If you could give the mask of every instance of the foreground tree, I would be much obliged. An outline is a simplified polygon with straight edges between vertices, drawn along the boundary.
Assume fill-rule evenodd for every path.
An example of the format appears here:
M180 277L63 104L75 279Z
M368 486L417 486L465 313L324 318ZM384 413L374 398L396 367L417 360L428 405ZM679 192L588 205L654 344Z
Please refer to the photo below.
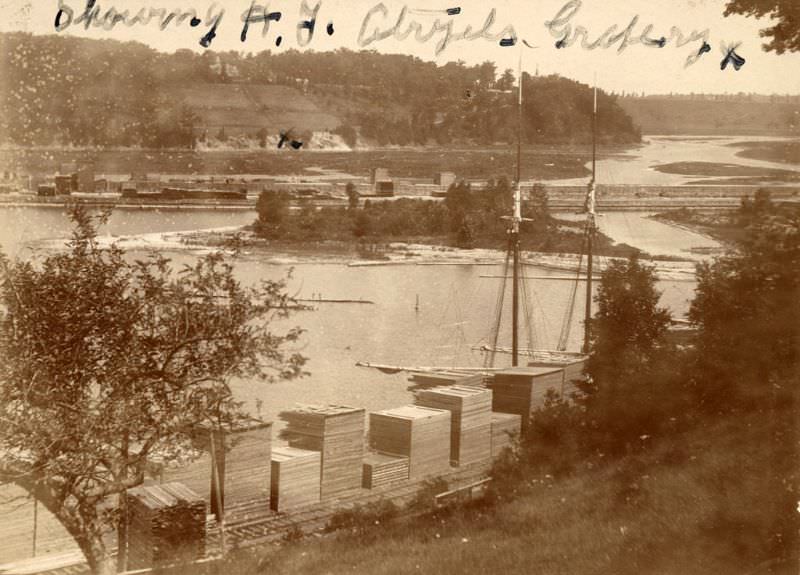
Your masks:
M670 318L669 312L658 305L660 295L655 286L657 279L652 268L645 266L634 256L627 261L613 261L605 271L595 300L599 308L591 323L590 355L586 369L591 381L582 385L584 394L581 401L585 408L590 442L596 449L620 453L637 444L641 437L655 434L666 416L673 412L670 397L677 395L669 387L675 367L669 363L675 358L666 337Z
M763 46L766 51L774 51L780 55L786 51L793 52L800 51L800 4L795 0L728 0L724 14L726 16L737 14L759 18L769 16L774 25L761 31L761 37L771 38L771 41Z
M232 268L218 255L209 255L177 272L159 254L142 261L131 261L119 247L101 249L96 240L95 221L79 208L73 211L76 229L66 251L46 257L37 265L0 259L1 298L5 309L0 325L0 471L6 480L13 480L29 489L62 523L78 543L94 573L114 572L103 535L119 521L113 505L115 496L123 502L125 490L142 483L148 459L155 455L167 457L189 441L192 428L198 425L229 426L245 416L234 398L228 383L232 377L254 377L265 381L302 375L303 358L285 349L300 336L295 328L281 334L272 331L269 319L286 316L289 301L282 283L264 282L257 288L244 287L234 278Z
M786 384L797 380L800 369L800 226L800 210L786 206L780 208L759 197L753 202L743 202L739 218L749 225L744 239L736 249L713 262L699 265L697 294L691 306L690 317L698 327L696 385L695 393L699 404L707 410L716 411L746 407L757 408L764 405L765 400L789 400L797 394L797 386Z

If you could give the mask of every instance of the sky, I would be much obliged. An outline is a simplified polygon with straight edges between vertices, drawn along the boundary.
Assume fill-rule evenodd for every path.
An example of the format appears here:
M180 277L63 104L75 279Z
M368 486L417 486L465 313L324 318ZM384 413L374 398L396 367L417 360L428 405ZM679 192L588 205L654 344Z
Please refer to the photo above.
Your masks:
M0 0L0 30L139 41L161 51L172 52L178 49L256 52L268 49L275 53L291 49L333 50L339 48L372 49L388 53L406 53L441 64L458 59L470 64L493 61L499 70L521 66L528 73L555 73L590 84L596 77L598 86L609 91L647 93L732 93L743 92L800 94L800 54L764 53L759 33L770 21L738 16L723 17L725 0L497 0L493 3L479 0L408 0L268 0L93 0L101 18L112 9L131 20L143 9L142 15L159 10L158 16L174 11L188 15L179 25L175 19L162 31L157 18L113 27L92 25L87 28L81 20L88 0ZM737 72L731 64L723 71L719 67L731 50L746 61ZM260 14L280 12L280 20L270 22L266 35ZM313 38L301 26L317 7ZM244 17L249 13L254 22L250 25L246 41L241 41ZM205 49L200 42L213 27L216 35ZM556 43L565 37L575 40L557 49ZM515 38L515 45L501 47L501 40ZM429 38L420 42L415 36L416 29ZM621 35L627 30L627 46L619 50L626 38ZM494 22L480 33L490 17ZM708 49L698 56L705 40ZM666 41L662 48L656 44L663 37ZM61 30L55 28L58 13ZM194 28L188 16L196 16ZM620 33L616 43L608 40ZM641 38L654 40L647 46Z

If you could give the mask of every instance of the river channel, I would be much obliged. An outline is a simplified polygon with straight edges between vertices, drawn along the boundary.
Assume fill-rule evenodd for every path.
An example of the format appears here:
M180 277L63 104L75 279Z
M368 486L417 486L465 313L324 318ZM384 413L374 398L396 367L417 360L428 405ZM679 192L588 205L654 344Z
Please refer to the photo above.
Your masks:
M256 255L239 255L234 266L241 280L249 283L264 278L282 278L293 268L289 289L300 298L351 299L375 302L370 304L316 304L314 311L300 311L277 328L283 329L296 325L306 330L298 349L309 358L307 366L310 375L298 381L267 385L248 381L235 381L236 394L256 413L271 419L281 410L300 402L329 402L381 409L410 401L405 374L389 375L355 366L357 361L410 366L483 366L484 356L474 347L490 343L499 286L501 271L502 254L498 254L498 265L397 265L354 267L342 262L304 261L277 264ZM256 215L251 212L117 210L100 233L115 236L241 225L251 222ZM572 282L538 279L542 276L565 276L565 272L529 267L526 273L537 278L528 280L532 322L522 330L533 338L535 348L555 349L571 296ZM66 237L70 226L62 209L35 207L5 207L0 214L4 224L0 229L0 242L6 252L25 258L43 245L42 240ZM630 244L641 243L654 253L664 254L681 245L696 245L703 237L647 219L643 213L609 214L601 224L604 232ZM662 302L677 315L684 316L695 285L690 281L661 281ZM568 349L579 350L582 334L580 303L585 296L583 283L577 287L575 313L569 329ZM176 250L168 253L176 267L197 257L196 253ZM509 337L503 332L500 343L508 345ZM509 359L498 355L497 363L501 365Z

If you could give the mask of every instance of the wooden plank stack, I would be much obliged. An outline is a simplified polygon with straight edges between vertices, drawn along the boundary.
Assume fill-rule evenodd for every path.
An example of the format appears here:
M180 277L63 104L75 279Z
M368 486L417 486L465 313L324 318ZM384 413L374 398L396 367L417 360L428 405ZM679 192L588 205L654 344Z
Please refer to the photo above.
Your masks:
M281 446L274 449L271 455L271 492L270 505L272 509L279 512L320 502L321 452Z
M179 483L170 483L161 485L141 486L127 491L129 528L128 539L128 569L142 569L161 565L198 560L204 556L205 550L206 504L204 499Z
M268 498L270 491L270 461L272 424L255 419L245 424L241 424L232 430L214 431L216 439L216 454L221 473L221 498L224 506L258 498ZM216 512L216 496L212 487L214 482L210 449L211 429L199 428L195 432L195 454L189 454L185 463L169 462L165 464L161 473L160 482L180 482L210 502L212 509ZM224 437L224 450L222 441L219 437Z
M321 499L327 500L351 494L361 488L362 480L362 462L364 451L365 409L346 406L328 405L330 406L299 406L292 411L281 412L280 417L289 424L281 433L281 437L287 440L291 447L321 452Z
M462 372L454 371L436 371L438 372L418 373L412 375L408 380L412 382L408 389L412 391L442 386L453 385L484 387L483 375L479 373Z
M527 365L530 367L538 367L557 368L563 370L563 390L560 392L566 397L576 390L574 380L581 380L585 377L583 372L585 364L585 359L579 359L570 362L538 361L532 362Z
M510 447L512 443L512 438L519 436L521 429L521 419L518 414L514 414L495 412L491 412L491 453L492 457L496 457L500 455L506 447Z
M450 436L451 414L445 410L411 405L397 408L370 413L370 445L374 450L385 453L409 457L409 476L412 480L424 477L438 475L448 472L450 468Z
M406 456L399 456L376 452L371 452L365 456L363 464L363 471L362 486L367 489L373 489L402 482L408 480L409 476L409 458Z
M517 367L504 370L495 374L491 386L493 393L492 411L514 413L521 416L522 432L527 431L530 416L536 409L543 406L548 388L560 393L562 389L564 375L562 369L555 367Z
M163 466L158 483L180 483L210 502L211 490L212 465L210 453L206 447L196 446L194 452L185 454L184 460L166 462Z
M417 391L415 403L420 406L448 410L451 414L450 458L452 463L461 466L491 458L491 423L492 391L483 388L455 385L435 388Z
M270 496L271 454L271 445L272 423L254 422L246 428L238 429L234 432L227 435L226 448L225 477L225 499L226 505L257 499L267 500Z

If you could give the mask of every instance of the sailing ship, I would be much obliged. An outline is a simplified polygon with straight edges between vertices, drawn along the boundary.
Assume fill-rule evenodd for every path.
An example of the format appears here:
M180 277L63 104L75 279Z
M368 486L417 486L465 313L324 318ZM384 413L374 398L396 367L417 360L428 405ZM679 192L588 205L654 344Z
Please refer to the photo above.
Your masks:
M483 345L476 348L485 353L484 367L469 367L403 366L358 362L358 366L376 368L385 373L397 373L403 371L414 373L479 373L490 374L507 368L494 367L496 354L511 354L511 367L519 367L521 355L528 358L527 366L540 367L569 367L573 371L580 371L589 351L591 336L591 326L594 237L597 231L596 220L597 93L596 81L593 90L592 119L592 145L591 178L588 184L585 205L585 253L581 254L574 277L545 276L540 279L573 281L573 287L556 349L535 349L530 341L527 349L520 346L521 309L525 308L526 313L528 303L526 279L520 246L520 235L522 223L528 220L522 214L521 143L522 137L523 78L520 62L518 78L516 171L513 192L513 205L511 215L504 218L509 221L508 242L504 269L496 313L492 345ZM582 281L586 282L584 314L584 333L581 351L567 351L567 347L578 285ZM511 292L511 348L498 346L506 287L505 282L509 277L512 281ZM586 260L586 275L582 278L582 262L585 254Z

